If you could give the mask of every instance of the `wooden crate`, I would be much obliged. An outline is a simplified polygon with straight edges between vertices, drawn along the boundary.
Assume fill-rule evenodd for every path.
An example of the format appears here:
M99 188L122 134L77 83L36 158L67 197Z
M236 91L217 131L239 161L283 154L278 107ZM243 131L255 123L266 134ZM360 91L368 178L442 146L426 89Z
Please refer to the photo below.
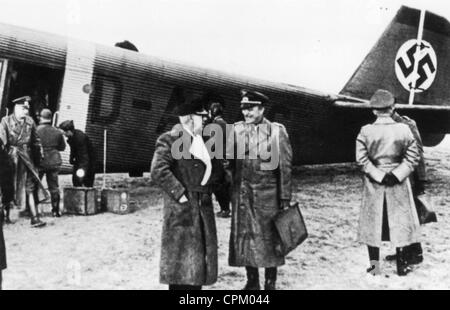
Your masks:
M69 214L82 215L93 215L102 212L101 198L101 194L96 188L75 187L70 187L68 188L64 188L64 212Z

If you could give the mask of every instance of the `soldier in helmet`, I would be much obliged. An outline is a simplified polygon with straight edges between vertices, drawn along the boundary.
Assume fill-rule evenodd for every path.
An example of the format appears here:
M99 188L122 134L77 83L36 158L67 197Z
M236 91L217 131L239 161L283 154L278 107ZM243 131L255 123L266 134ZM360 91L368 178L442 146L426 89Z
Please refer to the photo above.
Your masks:
M413 200L409 178L418 164L420 156L416 141L408 125L396 122L392 117L394 109L394 96L386 90L377 90L371 99L369 104L377 118L374 123L362 127L356 141L356 160L364 174L364 186L358 233L360 241L368 246L370 266L366 271L373 275L381 274L379 262L379 251L382 241L390 241L396 248L397 272L399 276L403 276L411 271L407 258L405 247L418 241L420 224Z
M234 124L227 145L227 159L224 166L232 177L232 222L230 238L229 263L232 266L241 266L246 268L247 280L244 290L260 290L258 268L265 268L265 290L276 290L277 268L285 264L284 255L275 250L280 241L273 222L274 217L282 210L289 207L291 196L291 174L292 150L289 138L285 127L279 123L271 122L264 117L265 107L269 100L265 95L258 92L242 90L241 110L245 120Z
M36 126L32 118L28 116L30 97L26 96L14 100L14 113L3 118L0 125L1 136L5 137L8 154L14 172L13 177L15 200L16 204L23 210L28 206L31 213L31 225L34 227L42 227L46 223L40 220L37 197L37 192L40 188L47 196L47 194L39 178L37 167L39 167L42 156L42 149L39 136L37 134ZM6 213L7 218L9 221L9 208Z
M73 186L78 187L93 187L95 179L95 155L93 146L88 136L83 132L81 130L75 129L72 119L61 123L59 127L67 138L67 141L71 149L70 158L70 162L73 166L73 172L72 176Z
M42 143L44 154L44 158L41 164L41 168L39 173L41 180L45 174L51 197L52 211L53 217L60 217L60 209L59 211L60 197L58 176L62 161L60 152L65 150L66 146L62 132L51 125L52 119L52 112L48 109L43 109L40 114L40 124L37 129L37 131Z

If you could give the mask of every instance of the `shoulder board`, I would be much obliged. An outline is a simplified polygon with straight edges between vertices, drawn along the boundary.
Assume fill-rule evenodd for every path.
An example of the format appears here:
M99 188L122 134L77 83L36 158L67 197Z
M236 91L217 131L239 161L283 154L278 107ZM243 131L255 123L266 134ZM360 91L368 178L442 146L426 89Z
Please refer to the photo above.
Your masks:
M25 122L30 125L34 124L34 121L31 117L27 116L25 118Z
M373 124L372 122L371 124L369 124L362 126L361 131L366 130L374 125Z
M412 119L407 116L404 115L402 116L404 120L410 123L415 123L413 124L417 123Z
M412 120L412 119L405 115L402 115L401 117L406 120Z
M274 125L285 129L285 126L283 124L275 122L270 123Z

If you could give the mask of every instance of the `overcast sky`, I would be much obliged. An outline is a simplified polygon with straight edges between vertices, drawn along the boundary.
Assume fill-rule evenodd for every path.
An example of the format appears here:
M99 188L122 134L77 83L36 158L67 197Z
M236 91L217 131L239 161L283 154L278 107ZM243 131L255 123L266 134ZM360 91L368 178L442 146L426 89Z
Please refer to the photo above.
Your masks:
M65 0L0 0L0 22L18 25L83 39L107 45L126 39L134 43L143 53L168 59L172 59L232 73L243 74L277 82L284 82L333 93L338 93L386 27L402 4L418 8L426 8L441 15L450 15L450 1L438 0L421 1L417 0L340 0L336 1L264 0Z

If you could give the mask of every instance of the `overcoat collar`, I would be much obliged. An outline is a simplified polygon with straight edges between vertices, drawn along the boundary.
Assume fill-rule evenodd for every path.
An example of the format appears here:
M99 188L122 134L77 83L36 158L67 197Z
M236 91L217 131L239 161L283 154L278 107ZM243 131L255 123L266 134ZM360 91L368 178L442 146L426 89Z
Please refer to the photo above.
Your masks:
M391 118L393 117L387 116L379 116L374 123L376 125L391 124L395 124L396 122Z

